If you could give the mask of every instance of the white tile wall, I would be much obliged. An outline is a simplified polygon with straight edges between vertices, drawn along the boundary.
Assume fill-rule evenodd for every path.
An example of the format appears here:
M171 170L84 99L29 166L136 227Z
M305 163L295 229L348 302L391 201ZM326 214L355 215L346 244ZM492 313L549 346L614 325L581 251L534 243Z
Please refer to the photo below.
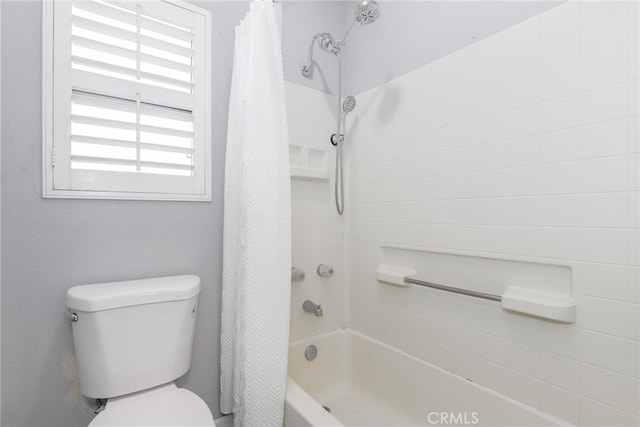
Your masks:
M352 125L345 155L349 177L346 213L345 285L350 292L345 318L348 325L410 353L577 425L638 425L639 334L638 167L638 14L637 2L570 2L358 96L358 106L349 118ZM462 250L493 257L518 255L527 260L565 264L572 268L573 293L578 303L578 322L572 325L553 323L503 312L497 304L421 289L388 287L374 280L379 248L382 244L419 246L436 250Z
M290 341L294 341L298 339L341 328L345 325L344 308L347 300L342 279L344 272L344 236L343 221L336 213L333 197L333 181L312 181L292 179L292 226L293 236L292 261L294 266L305 271L306 277L304 281L292 282ZM287 92L290 142L295 145L325 149L329 149L329 166L331 171L336 156L328 141L331 134L335 133L335 115L333 103L334 98L318 91L287 82L286 88ZM323 306L324 317L318 317L302 311L302 304L307 298ZM335 270L334 276L329 278L320 277L316 273L317 266L321 263L332 265Z

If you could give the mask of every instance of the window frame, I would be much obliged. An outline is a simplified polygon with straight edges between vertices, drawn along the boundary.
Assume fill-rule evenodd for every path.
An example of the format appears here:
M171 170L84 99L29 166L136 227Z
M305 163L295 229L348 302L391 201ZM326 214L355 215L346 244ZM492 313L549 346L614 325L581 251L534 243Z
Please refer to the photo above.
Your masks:
M119 190L111 190L107 191L86 189L54 188L54 166L65 168L64 173L72 174L74 170L70 167L70 158L61 158L55 149L56 127L54 120L54 110L56 102L54 98L56 77L54 73L55 38L54 15L57 0L44 0L43 5L43 28L42 125L43 129L42 156L42 198L137 200L198 201L212 201L212 129L211 131L212 111L212 25L211 11L199 7L179 0L157 0L204 16L204 27L203 46L200 53L204 63L203 84L200 90L204 90L204 96L198 106L194 106L194 126L197 121L203 138L202 151L194 164L194 176L198 176L197 184L201 186L203 192L172 192L169 185L164 186L165 182L171 181L171 176L133 173L147 181L157 178L158 184L163 186L159 191ZM124 172L112 172L116 178L114 182L122 184L122 175L117 179L117 174L127 174ZM71 71L64 78L71 79ZM196 180L192 175L192 182L196 184ZM71 98L71 93L69 93L69 103Z

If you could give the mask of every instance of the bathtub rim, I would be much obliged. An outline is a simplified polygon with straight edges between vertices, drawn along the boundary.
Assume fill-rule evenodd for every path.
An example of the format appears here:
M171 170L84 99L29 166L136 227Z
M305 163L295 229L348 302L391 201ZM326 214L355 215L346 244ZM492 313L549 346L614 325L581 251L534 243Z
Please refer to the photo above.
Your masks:
M299 417L310 426L345 427L342 423L325 409L310 395L290 377L287 375L287 385L285 403L285 417L284 426L301 426L305 424L299 422Z

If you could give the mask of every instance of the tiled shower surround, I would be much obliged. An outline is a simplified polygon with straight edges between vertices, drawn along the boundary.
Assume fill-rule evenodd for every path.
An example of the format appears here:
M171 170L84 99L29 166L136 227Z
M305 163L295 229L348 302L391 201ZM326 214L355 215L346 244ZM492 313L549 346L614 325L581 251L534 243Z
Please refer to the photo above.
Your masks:
M334 202L333 171L335 160L334 150L329 143L329 136L335 132L336 122L335 116L336 98L322 92L293 84L287 83L287 91L290 144L327 151L327 164L331 178L327 180L292 179L291 184L292 193L293 249L292 260L293 266L303 270L306 275L305 280L292 282L291 324L290 337L291 341L342 328L345 324L345 314L348 290L344 285L344 221L337 213ZM302 311L302 303L307 299L322 305L324 316L319 318ZM330 277L321 277L315 272L320 263L334 266L335 274Z
M576 425L639 425L640 254L639 249L639 53L638 2L569 2L357 96L357 107L348 117L348 134L345 146L346 210L344 220L335 213L332 181L295 181L293 187L294 225L294 263L306 267L308 280L293 284L292 340L346 326ZM400 288L378 282L375 274L381 246L419 247L425 250L571 267L572 294L577 303L577 323L557 323L505 312L498 303L416 287ZM330 149L329 167L333 175L333 149L327 145L334 123L335 97L289 83L291 142ZM325 317L320 320L301 311L301 302L308 298L324 305ZM336 276L328 280L315 275L316 263L335 263Z

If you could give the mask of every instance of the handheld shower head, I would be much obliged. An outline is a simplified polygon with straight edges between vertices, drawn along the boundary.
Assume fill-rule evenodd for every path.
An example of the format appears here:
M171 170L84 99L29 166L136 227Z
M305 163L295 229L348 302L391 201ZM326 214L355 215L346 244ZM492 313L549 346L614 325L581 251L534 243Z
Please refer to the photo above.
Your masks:
M356 100L354 96L347 96L344 101L343 104L343 110L345 114L350 112L355 108L356 104Z
M340 121L345 122L347 114L351 112L356 106L356 100L354 96L347 96L344 100L342 104L342 113ZM342 142L344 139L344 133L336 133L331 136L331 142L334 146L338 146L338 141Z
M380 8L378 4L375 0L362 0L356 7L354 12L355 20L362 25L366 25L370 24L374 22L379 18L380 14Z

